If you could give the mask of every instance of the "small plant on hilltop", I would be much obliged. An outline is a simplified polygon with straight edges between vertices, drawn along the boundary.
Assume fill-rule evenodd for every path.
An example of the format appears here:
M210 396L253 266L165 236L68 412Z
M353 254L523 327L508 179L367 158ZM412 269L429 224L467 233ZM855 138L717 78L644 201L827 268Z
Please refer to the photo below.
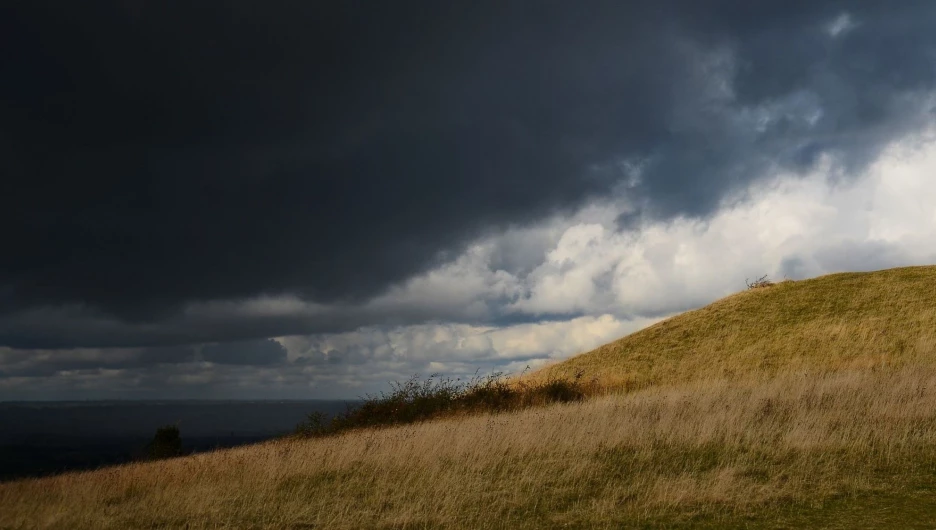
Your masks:
M402 383L396 382L391 384L391 390L377 395L366 395L362 404L348 408L345 412L329 418L321 412L315 412L308 415L307 420L297 426L296 434L317 437L330 435L354 429L413 423L442 417L469 414L502 412L552 403L580 401L597 390L595 382L583 383L581 372L572 379L553 379L541 382L511 381L501 372L483 377L476 375L466 382L460 379L442 378L436 373L421 381L417 374Z
M749 289L754 289L770 287L775 284L769 279L767 275L765 275L752 282L747 279L744 281Z

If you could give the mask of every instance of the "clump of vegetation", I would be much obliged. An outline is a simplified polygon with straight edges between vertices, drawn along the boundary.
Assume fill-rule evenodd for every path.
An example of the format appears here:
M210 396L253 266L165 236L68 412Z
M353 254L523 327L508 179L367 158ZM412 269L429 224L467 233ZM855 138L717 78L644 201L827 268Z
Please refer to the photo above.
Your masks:
M770 287L775 284L769 279L767 275L765 275L759 278L758 278L752 282L747 279L744 281L749 289L756 289Z
M296 433L305 436L325 436L356 429L406 424L449 416L510 411L540 405L580 401L599 390L596 381L583 381L581 372L570 378L557 378L541 381L512 380L500 372L484 377L476 376L467 381L441 377L436 373L421 381L417 374L402 383L391 383L391 391L365 396L363 404L351 407L344 413L331 417L319 412L309 414L306 421L297 426Z
M148 445L146 449L146 459L151 460L157 460L179 456L183 454L179 428L175 425L167 425L157 429L153 439Z

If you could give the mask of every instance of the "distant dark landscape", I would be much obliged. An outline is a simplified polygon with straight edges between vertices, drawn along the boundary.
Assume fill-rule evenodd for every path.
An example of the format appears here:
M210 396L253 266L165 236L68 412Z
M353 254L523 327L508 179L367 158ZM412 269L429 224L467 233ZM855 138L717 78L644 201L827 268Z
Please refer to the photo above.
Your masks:
M24 477L41 476L76 470L94 469L103 466L124 463L142 457L146 447L158 427L171 424L179 426L184 452L190 453L254 443L290 432L311 413L317 411L330 415L343 411L354 402L317 400L303 401L166 401L0 402L0 481Z

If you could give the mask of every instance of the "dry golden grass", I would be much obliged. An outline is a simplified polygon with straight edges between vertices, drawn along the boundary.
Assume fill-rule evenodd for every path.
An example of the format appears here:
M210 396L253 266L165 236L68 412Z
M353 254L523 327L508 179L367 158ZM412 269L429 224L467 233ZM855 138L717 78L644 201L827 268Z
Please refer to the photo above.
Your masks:
M706 520L718 526L748 515L782 514L839 497L857 498L866 493L892 494L932 473L936 466L936 369L928 364L904 368L817 374L785 374L766 382L706 381L679 388L656 388L577 403L499 415L462 418L311 440L287 440L177 459L0 485L0 528L471 528L616 527Z
M835 275L744 292L657 325L533 376L601 375L615 392L584 402L493 415L469 416L317 439L293 439L165 461L0 484L0 528L336 528L603 528L677 526L746 527L928 527L936 515L936 267L917 267L863 274Z
M604 346L539 371L534 377L567 377L580 372L614 386L638 388L654 384L670 384L708 378L734 378L760 374L766 376L783 371L802 369L834 370L866 368L884 363L913 363L910 351L931 351L936 344L936 266L898 268L868 273L833 274L809 280L780 282L770 287L743 291L697 310L686 312Z

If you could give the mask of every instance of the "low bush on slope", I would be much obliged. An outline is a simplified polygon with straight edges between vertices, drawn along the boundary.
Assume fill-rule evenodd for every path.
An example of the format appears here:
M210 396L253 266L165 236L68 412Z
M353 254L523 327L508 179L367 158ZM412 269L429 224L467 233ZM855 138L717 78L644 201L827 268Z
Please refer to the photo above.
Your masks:
M521 379L509 379L497 372L487 377L475 377L468 381L432 376L422 381L416 375L406 382L391 384L391 391L366 397L363 403L350 408L344 413L330 418L319 412L310 414L305 422L297 426L296 435L317 437L333 435L351 430L405 424L447 417L471 414L507 412L535 406L578 401L598 394L600 389L595 381L585 382L581 373L569 378L528 381Z

